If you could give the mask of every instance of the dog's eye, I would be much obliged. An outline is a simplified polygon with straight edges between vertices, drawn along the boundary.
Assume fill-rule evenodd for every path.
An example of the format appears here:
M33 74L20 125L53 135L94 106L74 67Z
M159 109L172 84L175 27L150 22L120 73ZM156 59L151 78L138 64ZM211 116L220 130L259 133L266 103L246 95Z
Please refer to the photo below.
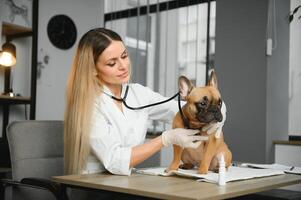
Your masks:
M199 109L203 109L207 106L207 102L205 101L203 101L196 104L196 105Z
M209 103L208 98L207 96L204 96L200 101L195 104L198 110L202 110L206 108L208 104Z
M205 103L204 101L199 104L202 106L206 106L206 101Z
M218 104L220 107L222 104L222 100L220 98Z

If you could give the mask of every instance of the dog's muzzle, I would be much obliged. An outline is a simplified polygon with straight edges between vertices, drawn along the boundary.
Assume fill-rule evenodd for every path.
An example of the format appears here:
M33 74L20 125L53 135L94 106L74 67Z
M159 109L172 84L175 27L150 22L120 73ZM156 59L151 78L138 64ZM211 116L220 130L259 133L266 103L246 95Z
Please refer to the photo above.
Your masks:
M201 111L198 112L197 117L198 120L203 123L209 123L214 121L221 122L223 119L223 117L219 107L215 105L211 105L207 110Z

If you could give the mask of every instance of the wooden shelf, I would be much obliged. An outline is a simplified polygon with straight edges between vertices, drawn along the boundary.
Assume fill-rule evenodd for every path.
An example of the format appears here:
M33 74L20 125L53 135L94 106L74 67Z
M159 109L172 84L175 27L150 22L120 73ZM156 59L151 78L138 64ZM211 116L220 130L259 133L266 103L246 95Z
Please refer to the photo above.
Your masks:
M2 27L2 35L10 36L27 35L32 35L32 30L31 28L25 27L18 25L12 24L5 22L3 22Z
M301 141L296 141L282 140L277 140L272 142L275 144L290 145L297 145L301 146Z
M0 104L30 104L31 102L31 98L29 97L21 97L17 96L15 97L11 97L7 95L0 95Z
M12 97L8 95L4 95L0 95L0 106L2 109L2 138L0 135L0 166L10 167L11 166L9 149L6 134L6 128L10 121L9 119L10 111L10 106L15 105L29 105L30 110L29 117L30 121L35 119L36 105L36 101L37 71L37 67L38 59L37 55L38 49L38 20L39 0L32 0L32 13L27 14L32 15L32 25L31 27L13 24L8 22L2 22L2 35L5 36L5 40L8 42L18 38L31 37L31 48L27 48L31 50L31 65L30 88L30 94L27 94L31 97L16 96ZM4 90L5 94L9 93L10 75L10 68L6 68L8 69L4 69ZM27 113L25 117L27 118ZM26 107L24 110L26 111Z
M11 168L8 168L0 167L0 173L6 173L11 172Z

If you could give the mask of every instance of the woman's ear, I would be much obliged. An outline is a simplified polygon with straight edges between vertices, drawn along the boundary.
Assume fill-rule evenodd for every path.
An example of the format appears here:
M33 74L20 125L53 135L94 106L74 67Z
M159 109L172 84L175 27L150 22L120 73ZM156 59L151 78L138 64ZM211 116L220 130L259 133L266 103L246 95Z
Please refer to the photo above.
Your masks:
M180 95L181 99L186 101L187 99L187 97L194 87L194 86L190 80L186 77L184 76L180 76L178 79L178 88L179 86Z

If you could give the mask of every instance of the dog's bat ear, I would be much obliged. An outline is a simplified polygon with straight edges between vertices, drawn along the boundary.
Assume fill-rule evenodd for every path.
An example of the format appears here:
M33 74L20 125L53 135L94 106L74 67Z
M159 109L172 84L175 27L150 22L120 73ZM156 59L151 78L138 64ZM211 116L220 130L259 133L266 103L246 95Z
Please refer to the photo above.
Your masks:
M180 76L178 80L178 84L181 98L183 100L187 100L187 97L194 87L194 86L190 80L186 77L184 76Z
M213 86L217 88L218 88L217 77L214 69L211 69L209 73L210 73L210 75L209 79L207 83L207 86Z

